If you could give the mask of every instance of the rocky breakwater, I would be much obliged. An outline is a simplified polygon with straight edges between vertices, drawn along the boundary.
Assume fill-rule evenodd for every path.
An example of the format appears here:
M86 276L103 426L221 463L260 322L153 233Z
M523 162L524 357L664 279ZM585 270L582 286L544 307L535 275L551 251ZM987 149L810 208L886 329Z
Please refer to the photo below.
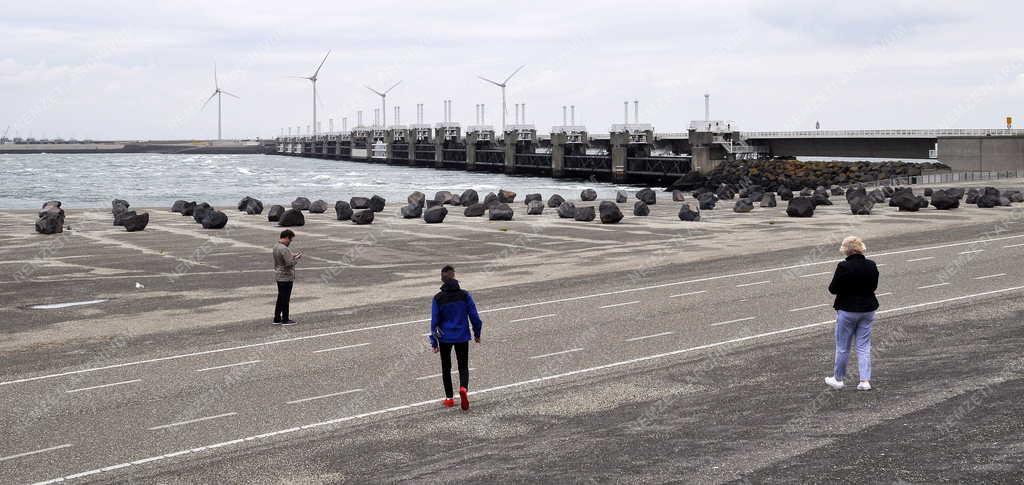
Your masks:
M940 170L948 170L949 167L940 163L914 163L898 161L876 162L806 161L788 160L752 160L724 162L707 174L692 172L681 177L668 187L668 191L679 190L690 191L702 188L715 189L723 184L737 186L758 185L771 192L777 192L781 188L794 189L798 190L804 187L820 187L843 186L861 182L868 182L895 177L921 175L923 171Z

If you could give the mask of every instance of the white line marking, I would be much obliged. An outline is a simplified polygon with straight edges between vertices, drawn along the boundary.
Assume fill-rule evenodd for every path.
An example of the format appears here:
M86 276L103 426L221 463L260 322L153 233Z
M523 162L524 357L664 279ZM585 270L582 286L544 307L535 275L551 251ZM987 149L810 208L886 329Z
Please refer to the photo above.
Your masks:
M529 357L531 359L536 359L565 354L580 351L584 348L575 348L572 349L556 352L545 354L537 355Z
M818 276L829 275L833 274L833 272L829 271L825 272L822 272L810 274L802 275L800 275L801 278L805 278Z
M370 345L370 341L365 343L362 343L343 346L339 347L329 348L313 351L313 353L319 353L340 350L355 348ZM429 336L430 334L428 333L423 336Z
M355 389L338 392L334 393L311 397L299 399L291 401L286 402L286 404L294 404L306 402L316 400L339 396L364 391L364 389L360 388L359 389Z
M649 335L631 338L625 340L626 342L630 342L647 339L670 335L675 332L670 331Z
M218 415L171 423L153 427L147 429L151 431L164 429L174 427L200 422L232 416L237 415L237 412L231 412Z
M940 287L949 285L952 283L946 282L945 283L941 283L929 285L918 287L919 290Z
M255 360L249 361L236 363L217 366L195 370L195 372L202 372L232 367L239 366L248 365L258 363L263 361L261 360Z
M756 317L746 317L744 318L743 318L732 320L721 322L711 324L710 326L719 326L729 324L742 322L752 320Z
M425 376L423 376L415 378L415 380L425 380L440 377L443 375L440 373L431 375ZM476 369L471 367L468 370L472 372ZM454 373L458 370L453 370Z
M109 300L103 299L95 300L74 302L51 304L34 305L29 308L33 309L58 309L70 307L87 305L96 304L108 301Z
M68 390L64 391L67 393L74 393L96 389L105 388L109 387L122 385L139 382L142 380L140 379L131 380L118 382L88 387Z
M876 267L881 267L888 266L888 263L880 263L876 264Z
M38 485L56 483L79 477L100 473L107 469L121 468L224 447L247 442L256 441L301 431L325 427L379 415L437 404L437 398L405 404L285 429L173 452L57 478L38 483ZM469 394L475 395L526 386L533 384L575 376L673 356L777 335L785 334L836 323L835 319L831 320L782 329L651 355L530 379L473 391ZM879 311L875 314L882 314L1003 293L1024 290L1024 286L1018 286L890 309Z
M621 303L607 305L599 307L599 309L604 309L616 307L625 306L635 304L640 302L638 299L637 301L633 301Z
M909 263L914 262L924 261L928 260L935 259L935 257L923 257L921 258L909 259L905 261Z
M521 318L508 321L510 323L514 323L533 320L547 318L557 316L557 314L545 314L547 315L542 315L530 317Z
M696 291L685 293L673 295L669 296L669 298L675 298L694 295L705 293L706 293L706 290L699 290L701 291Z
M976 280L981 280L999 277L1003 276L1007 276L1007 274L1005 273L998 273L1000 274L995 274L983 276L976 277L972 278Z
M758 285L767 284L771 282L770 280L766 280L764 281L754 282L750 283L740 284L735 285L736 288L746 287Z
M795 308L788 310L790 312L794 312L801 311L818 308L823 307L830 307L831 305L827 303L823 303L823 304L814 305L805 307Z
M1013 248L1020 247L1024 246L1024 243L1020 244L1016 244L1003 246L1003 248Z
M33 455L65 448L71 447L71 444L65 444L57 446L31 451L0 457L0 462L19 458Z
M958 253L961 255L971 254L983 252L985 250L981 249L977 249L979 250L973 250L965 251Z
M428 322L429 318L410 321L382 324L358 328L287 338L223 348L161 357L38 376L0 382L1 386L105 370L225 352L332 336ZM725 274L647 286L579 296L480 310L479 313L486 313L580 300L702 282L789 270L827 264L835 264L841 260L829 260L756 270L746 272ZM874 258L924 251L975 244L978 240L970 240L955 243L879 253L874 254ZM987 239L987 242L1024 238L1023 234ZM163 277L167 275L157 275L154 277ZM319 268L328 269L333 267Z
M881 293L876 295L876 297L887 296L893 295L893 293L891 292L884 292L886 293Z

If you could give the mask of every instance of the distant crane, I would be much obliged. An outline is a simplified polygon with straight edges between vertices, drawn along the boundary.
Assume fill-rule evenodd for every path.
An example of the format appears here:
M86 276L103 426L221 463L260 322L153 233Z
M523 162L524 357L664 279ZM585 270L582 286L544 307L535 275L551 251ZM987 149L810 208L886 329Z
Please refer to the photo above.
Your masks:
M217 73L217 68L215 63L214 68L215 90L211 95L204 103L202 109L205 109L206 106L216 95L218 104L218 132L217 139L222 140L222 116L221 95L224 94L240 99L239 96L226 91L220 88Z
M477 76L482 80L495 85L501 88L502 98L502 122L501 126L502 130L502 136L504 136L506 121L506 113L507 109L506 102L506 90L507 84L512 77L525 67L525 65L521 65L500 83L484 77Z
M319 73L331 51L329 50L312 75L308 76L292 76L301 79L305 79L312 82L313 102L313 122L312 124L314 137L316 135L317 129L317 89L316 85Z
M375 89L369 86L364 86L368 89L376 94L381 97L382 103L381 113L382 119L382 125L385 129L387 127L386 120L386 97L389 92L400 84L402 81L400 80L383 92L375 90Z

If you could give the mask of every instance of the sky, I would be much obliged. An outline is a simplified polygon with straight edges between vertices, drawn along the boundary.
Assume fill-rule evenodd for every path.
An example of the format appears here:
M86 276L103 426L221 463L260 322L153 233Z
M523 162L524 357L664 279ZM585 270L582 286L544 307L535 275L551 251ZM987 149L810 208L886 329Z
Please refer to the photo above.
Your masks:
M711 119L733 120L742 130L807 130L819 122L822 129L936 128L1004 128L1006 115L1024 122L1024 45L1021 35L1024 2L902 1L581 1L575 2L462 0L345 2L189 1L9 1L0 6L0 128L21 136L105 139L215 139L218 119L215 102L201 108L214 89L213 69L216 63L221 87L241 98L223 97L224 138L275 137L286 127L305 130L312 118L311 82L288 76L309 76L328 50L333 51L320 72L319 118L325 130L331 117L339 130L344 116L352 127L359 109L368 123L381 100L363 86L381 89L402 80L387 98L389 123L396 104L402 107L402 123L414 122L416 103L425 104L425 121L433 123L442 119L442 100L452 98L455 121L474 124L476 103L486 104L486 123L500 126L500 89L479 80L478 75L501 80L522 63L527 66L508 84L508 123L514 120L514 103L526 103L526 121L543 133L562 122L562 105L576 105L577 121L594 134L623 121L623 101L639 100L640 122L653 124L657 132L683 132L691 120L704 119L704 93L711 94Z

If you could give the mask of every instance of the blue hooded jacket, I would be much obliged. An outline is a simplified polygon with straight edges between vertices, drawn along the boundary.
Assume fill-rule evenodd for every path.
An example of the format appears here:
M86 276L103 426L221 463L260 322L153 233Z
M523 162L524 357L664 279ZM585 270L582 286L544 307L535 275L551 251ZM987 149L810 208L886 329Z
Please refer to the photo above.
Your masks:
M476 306L469 292L461 289L457 280L448 280L441 287L441 291L433 297L429 340L432 347L437 347L439 341L445 343L457 343L468 342L474 336L480 338L482 327L482 321L478 314ZM470 332L470 322L472 326L472 336Z

